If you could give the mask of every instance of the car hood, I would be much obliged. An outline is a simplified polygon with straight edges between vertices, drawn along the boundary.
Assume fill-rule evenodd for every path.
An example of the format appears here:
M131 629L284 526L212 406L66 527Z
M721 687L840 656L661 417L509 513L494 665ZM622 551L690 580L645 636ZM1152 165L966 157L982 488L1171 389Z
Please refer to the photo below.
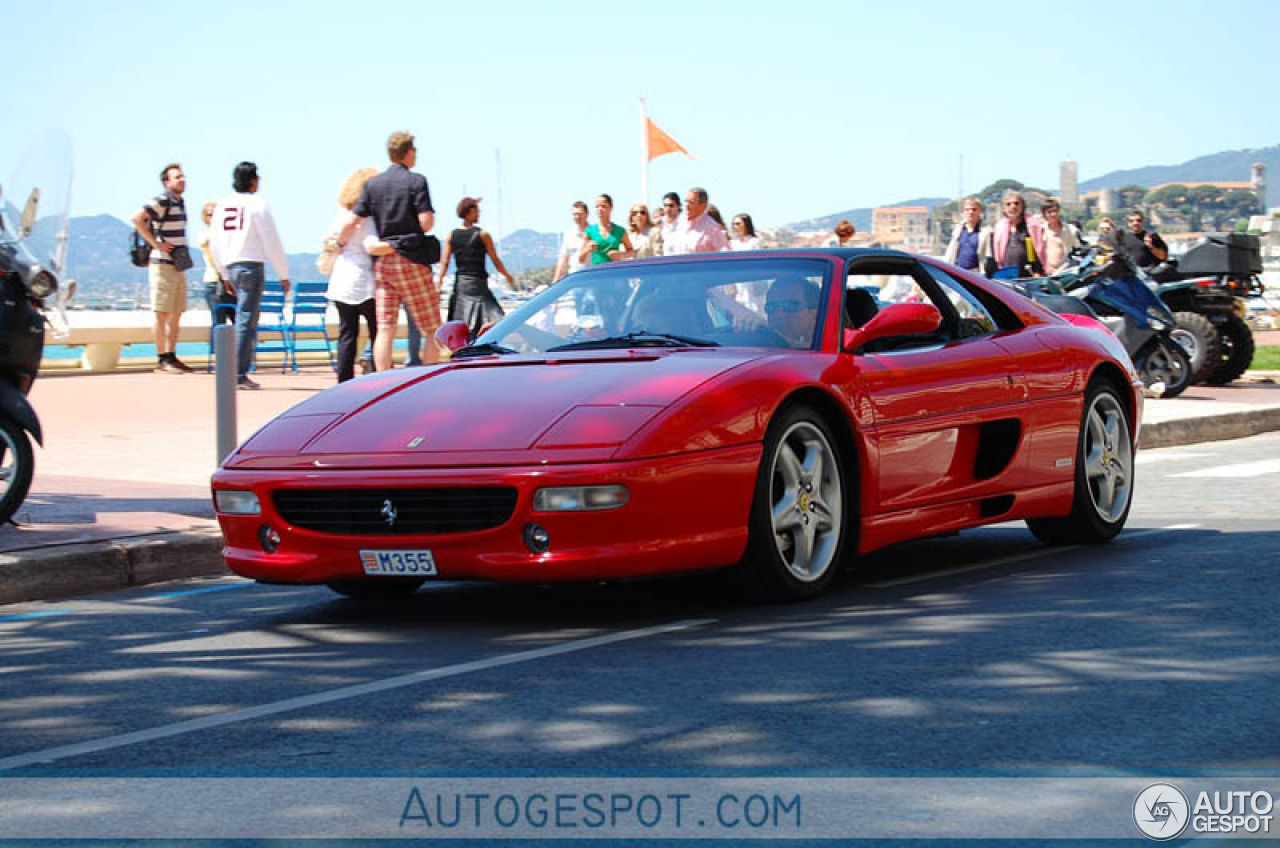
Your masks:
M569 353L561 355L487 357L427 368L403 369L359 378L322 392L279 416L254 435L225 463L225 468L328 468L494 466L539 462L577 462L609 459L631 436L670 405L705 382L770 352L739 349L624 351Z

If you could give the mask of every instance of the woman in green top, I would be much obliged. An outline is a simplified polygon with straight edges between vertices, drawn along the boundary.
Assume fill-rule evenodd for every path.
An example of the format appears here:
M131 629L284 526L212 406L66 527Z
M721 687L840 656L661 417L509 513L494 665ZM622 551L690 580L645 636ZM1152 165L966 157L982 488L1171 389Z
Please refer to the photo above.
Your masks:
M583 245L580 255L580 261L586 263L588 255L592 265L634 258L634 252L626 229L619 225L611 222L613 203L609 194L603 194L598 197L595 206L599 221L585 229Z

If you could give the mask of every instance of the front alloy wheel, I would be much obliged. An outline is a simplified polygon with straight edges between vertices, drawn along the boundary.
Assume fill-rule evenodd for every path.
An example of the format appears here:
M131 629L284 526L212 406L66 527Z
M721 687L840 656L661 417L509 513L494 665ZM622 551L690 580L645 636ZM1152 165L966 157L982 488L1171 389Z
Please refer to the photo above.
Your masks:
M793 598L811 597L822 592L833 579L842 554L846 532L846 471L831 433L822 417L809 408L799 407L786 411L775 421L767 438L753 505L748 563L753 577L774 596Z

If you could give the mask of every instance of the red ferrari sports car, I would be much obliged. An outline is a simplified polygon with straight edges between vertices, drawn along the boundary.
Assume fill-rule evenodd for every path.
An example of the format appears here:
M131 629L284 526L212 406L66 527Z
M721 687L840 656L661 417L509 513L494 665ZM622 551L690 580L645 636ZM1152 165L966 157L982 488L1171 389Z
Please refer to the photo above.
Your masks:
M842 562L897 541L1020 518L1046 543L1106 542L1124 527L1133 493L1141 385L1123 348L1106 331L1077 327L1014 292L931 259L888 250L833 249L716 254L608 264L575 273L533 298L469 344L461 324L446 324L438 336L456 350L445 365L372 374L328 389L279 416L238 447L211 480L228 566L241 575L272 583L322 583L351 596L413 592L423 581L457 578L520 581L598 580L737 566L758 587L778 598L815 596L830 584Z

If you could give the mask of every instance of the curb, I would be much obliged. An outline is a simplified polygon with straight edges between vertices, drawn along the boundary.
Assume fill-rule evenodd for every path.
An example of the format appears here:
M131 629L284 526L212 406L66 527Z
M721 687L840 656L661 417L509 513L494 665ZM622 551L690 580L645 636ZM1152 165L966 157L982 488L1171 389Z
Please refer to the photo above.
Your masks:
M0 554L0 604L60 599L183 578L230 575L221 557L223 540L219 529L210 529L149 535L110 541L85 543Z
M1139 439L1139 449L1151 449L1178 446L1212 441L1242 438L1280 429L1280 407L1269 407L1260 409L1142 424Z

